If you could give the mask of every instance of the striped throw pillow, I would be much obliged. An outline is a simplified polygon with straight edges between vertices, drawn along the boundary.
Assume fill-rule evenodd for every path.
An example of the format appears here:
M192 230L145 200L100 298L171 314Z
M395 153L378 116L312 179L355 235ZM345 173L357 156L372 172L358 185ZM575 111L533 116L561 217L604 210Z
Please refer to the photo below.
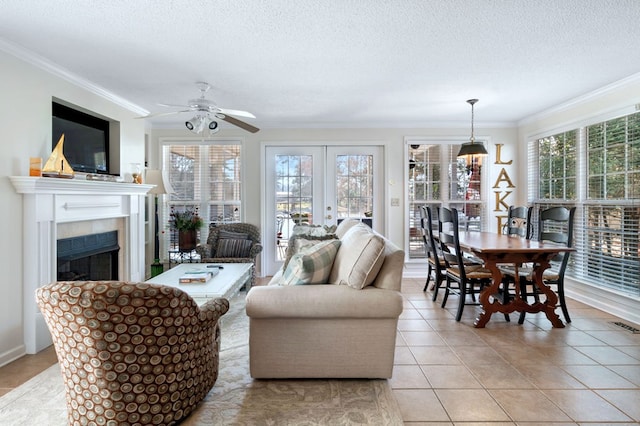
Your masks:
M327 283L333 264L336 254L341 243L340 240L335 239L321 242L301 251L300 253L293 255L287 267L284 271L282 285L322 284Z
M250 250L252 245L252 241L247 239L220 239L217 246L215 256L217 258L245 258L249 257Z

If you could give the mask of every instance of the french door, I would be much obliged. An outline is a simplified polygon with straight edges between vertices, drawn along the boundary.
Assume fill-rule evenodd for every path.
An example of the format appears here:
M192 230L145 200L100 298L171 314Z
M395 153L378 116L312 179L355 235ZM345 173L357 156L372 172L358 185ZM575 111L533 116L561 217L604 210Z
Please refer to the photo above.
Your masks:
M383 202L384 198L383 181L382 146L306 146L268 146L265 150L265 224L263 228L263 263L262 268L265 275L272 275L281 267L292 230L297 223L308 223L316 225L335 225L347 218L356 218L364 222L379 232L383 232L384 222Z

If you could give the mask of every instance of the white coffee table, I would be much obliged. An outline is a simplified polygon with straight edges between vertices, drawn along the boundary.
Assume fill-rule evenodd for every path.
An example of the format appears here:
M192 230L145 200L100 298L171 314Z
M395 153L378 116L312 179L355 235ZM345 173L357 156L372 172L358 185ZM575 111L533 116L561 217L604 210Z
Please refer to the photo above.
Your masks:
M220 297L230 299L239 292L243 285L250 285L252 273L252 263L230 263L218 264L196 263L183 263L146 281L148 283L168 285L179 288L188 294L200 305L211 299ZM187 272L203 271L212 270L207 266L220 266L219 273L205 283L179 283L179 278Z

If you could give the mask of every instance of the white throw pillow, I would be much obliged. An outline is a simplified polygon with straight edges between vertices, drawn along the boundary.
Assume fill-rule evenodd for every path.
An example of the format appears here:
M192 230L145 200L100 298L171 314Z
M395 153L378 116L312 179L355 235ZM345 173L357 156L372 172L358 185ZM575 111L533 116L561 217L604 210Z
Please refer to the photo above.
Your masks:
M307 248L292 256L287 267L284 271L282 279L282 285L324 284L328 282L328 278L331 271L335 256L341 244L339 239L323 241Z
M345 284L357 289L361 289L371 284L374 280L381 267L384 260L385 243L383 237L375 233L366 225L360 223L351 227L344 235L341 239L342 243L341 247L338 251L329 278L329 282L333 284Z
M352 218L348 218L343 220L338 224L338 225L335 231L335 234L339 237L337 238L342 238L346 233L346 232L354 226L358 224L363 223L360 220Z

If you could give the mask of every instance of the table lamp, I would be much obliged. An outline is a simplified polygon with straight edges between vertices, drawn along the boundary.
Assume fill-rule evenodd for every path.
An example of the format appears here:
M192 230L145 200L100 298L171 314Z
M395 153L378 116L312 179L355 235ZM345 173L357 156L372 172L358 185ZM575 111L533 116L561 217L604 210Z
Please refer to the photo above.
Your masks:
M158 195L169 194L174 192L170 184L165 180L161 170L153 169L147 169L145 179L145 183L149 185L155 185L155 187L149 191L149 194L154 194L155 200L154 206L155 210L155 236L154 257L154 261L151 267L151 277L155 277L163 272L163 265L160 261L159 248L159 229L158 206Z

